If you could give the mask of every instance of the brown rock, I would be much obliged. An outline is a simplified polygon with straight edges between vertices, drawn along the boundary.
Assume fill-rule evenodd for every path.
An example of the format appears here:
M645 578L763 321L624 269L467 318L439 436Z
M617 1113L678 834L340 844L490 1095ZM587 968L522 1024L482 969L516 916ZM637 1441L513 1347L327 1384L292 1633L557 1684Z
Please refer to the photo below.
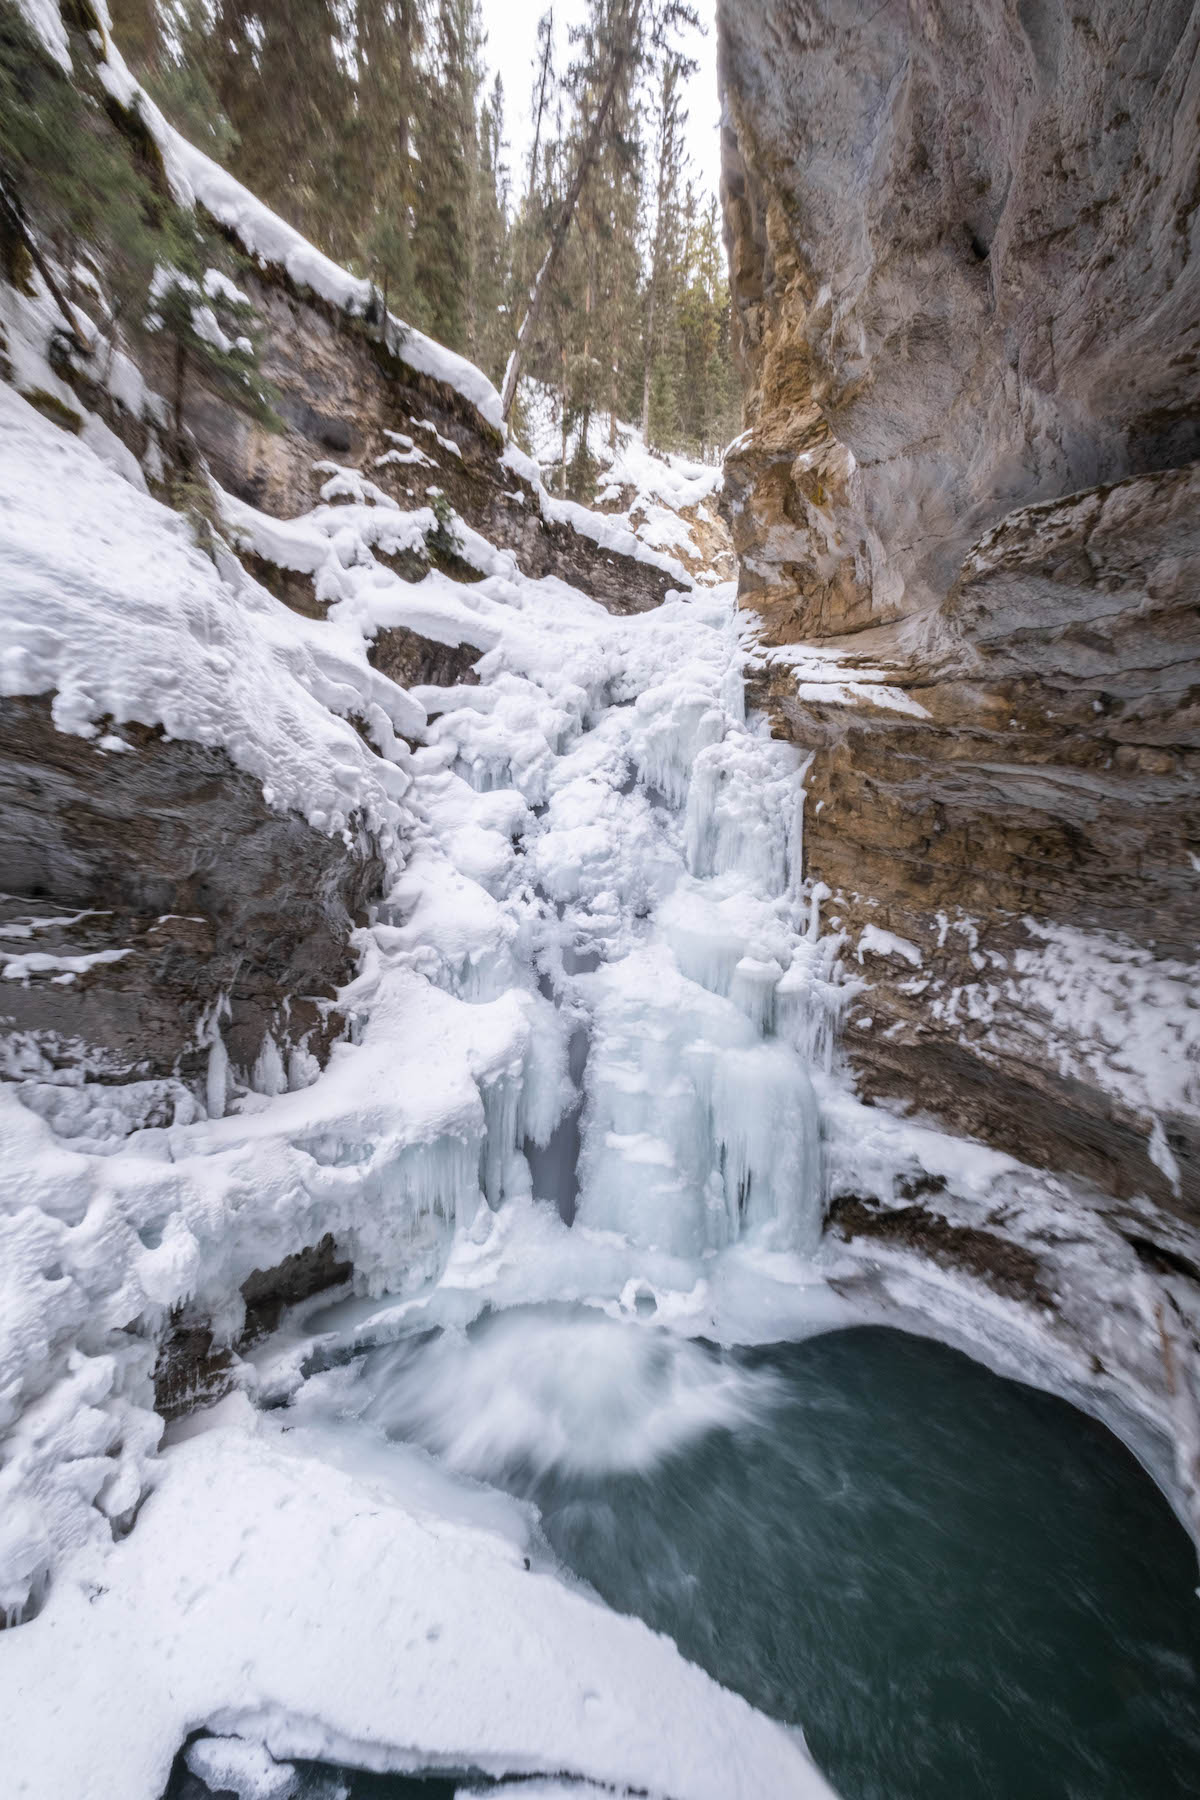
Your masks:
M743 604L758 613L765 647L812 643L837 657L813 682L764 654L750 684L779 734L816 753L806 787L805 872L833 890L823 913L855 942L872 923L913 944L922 963L877 954L849 964L870 986L849 1012L845 1041L869 1095L898 1096L1027 1160L1078 1173L1114 1195L1142 1194L1200 1231L1200 1097L1157 1108L1179 1181L1150 1152L1156 1110L1122 1066L1121 1046L1087 1034L1078 1017L1049 1018L1039 957L1057 927L1094 934L1096 994L1136 1009L1129 982L1162 980L1184 1013L1200 943L1195 856L1200 850L1200 463L1200 283L1195 198L1197 13L1179 0L1149 10L1118 0L1074 11L1061 0L931 0L861 9L841 0L720 0L725 210L750 431L726 471Z

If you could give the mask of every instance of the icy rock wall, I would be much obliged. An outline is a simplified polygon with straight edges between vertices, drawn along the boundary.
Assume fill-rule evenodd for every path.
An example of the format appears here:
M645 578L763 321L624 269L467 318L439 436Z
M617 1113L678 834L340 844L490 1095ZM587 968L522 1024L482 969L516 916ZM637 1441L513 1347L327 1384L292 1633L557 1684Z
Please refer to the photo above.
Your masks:
M1117 1230L1200 1275L1200 1014L1196 1011L1200 763L1194 700L1200 664L1196 617L1197 215L1193 192L1199 11L1187 0L1145 8L1117 0L1075 10L1058 0L893 3L862 9L842 0L720 5L726 230L747 392L747 431L726 462L743 606L760 626L749 686L780 732L813 759L807 782L806 875L829 890L823 917L847 932L868 994L847 1012L845 1040L867 1095L920 1104L950 1126L1101 1191Z

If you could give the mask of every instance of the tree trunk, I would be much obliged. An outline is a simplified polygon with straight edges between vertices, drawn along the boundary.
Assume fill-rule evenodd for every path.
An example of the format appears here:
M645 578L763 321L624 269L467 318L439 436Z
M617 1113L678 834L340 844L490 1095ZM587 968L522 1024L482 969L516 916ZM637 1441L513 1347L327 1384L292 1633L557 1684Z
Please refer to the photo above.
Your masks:
M511 412L525 354L538 322L549 281L565 243L585 180L598 156L621 76L632 51L623 49L616 52L606 87L579 158L575 173L556 220L547 252L530 291L528 307L507 366L501 397L502 417L507 420Z
M653 358L653 340L656 293L656 281L653 272L651 281L647 304L646 337L644 366L641 430L644 444L649 447L651 381Z
M25 221L20 204L0 186L0 208L27 251L38 273L66 323L77 348L85 355L90 354L90 347L81 330L72 309L47 264Z
M565 343L561 349L560 417L561 425L561 469L560 482L561 494L565 498L567 494L567 471L568 467L567 446L568 422L568 359Z
M184 402L187 352L182 342L177 341L175 347L174 373L173 412L174 427L176 438L182 441L183 433Z

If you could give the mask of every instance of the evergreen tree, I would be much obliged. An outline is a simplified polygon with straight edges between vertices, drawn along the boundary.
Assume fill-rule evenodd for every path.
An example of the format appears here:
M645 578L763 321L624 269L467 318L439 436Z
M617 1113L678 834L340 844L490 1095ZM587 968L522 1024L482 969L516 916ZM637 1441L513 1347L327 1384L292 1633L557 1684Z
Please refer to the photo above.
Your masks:
M476 261L477 171L476 106L482 81L481 44L477 0L438 0L429 76L419 126L419 158L412 249L417 300L417 323L453 349L469 351L475 331L474 276Z
M163 334L173 345L175 430L181 435L188 369L201 369L209 383L264 422L273 422L270 397L259 376L251 304L218 265L231 256L220 240L170 200L155 164L145 155L146 129L135 116L110 112L92 66L90 49L81 43L73 80L48 57L13 6L0 3L0 225L9 245L9 274L17 274L12 253L23 250L50 291L79 350L89 352L67 293L79 253L86 251L101 270L109 303L111 332Z
M474 352L481 366L494 379L501 378L508 349L510 280L509 272L508 171L504 161L504 100L502 80L498 73L479 113L479 154L476 208L476 248L474 277L476 326Z
M340 10L334 0L211 0L203 47L192 46L187 58L194 65L199 61L238 142L231 166L250 190L340 261L355 254L354 198L366 174L358 155L355 70L345 46Z
M276 424L270 393L259 374L257 348L251 334L255 325L254 309L245 294L221 271L206 264L203 235L196 233L190 241L180 233L176 262L157 268L150 288L145 327L150 332L162 332L171 340L173 365L172 412L176 437L183 436L185 403L189 374L198 370L210 386L264 424Z
M681 80L695 66L673 52L662 58L656 114L655 193L651 219L644 342L641 423L643 441L649 446L653 424L656 442L665 443L677 433L679 346L675 298L683 255L683 229L680 188L685 157L682 133L688 115L682 103Z
M534 342L548 290L555 278L584 189L616 133L622 96L632 93L649 58L664 43L667 32L684 23L697 24L695 12L681 0L591 0L586 23L573 34L578 51L566 77L576 113L568 165L570 173L550 221L545 253L531 287L528 302L509 361L502 394L502 408L506 417L511 409L523 363Z
M358 89L356 141L364 169L369 171L361 219L350 218L350 228L357 238L359 263L381 291L384 308L409 319L416 309L412 240L417 188L414 125L422 94L420 60L425 40L425 15L418 0L360 0L357 11Z
M741 428L741 392L730 350L731 317L729 292L715 197L702 207L689 187L687 208L686 281L678 301L683 373L680 427L685 446L705 457L716 456Z

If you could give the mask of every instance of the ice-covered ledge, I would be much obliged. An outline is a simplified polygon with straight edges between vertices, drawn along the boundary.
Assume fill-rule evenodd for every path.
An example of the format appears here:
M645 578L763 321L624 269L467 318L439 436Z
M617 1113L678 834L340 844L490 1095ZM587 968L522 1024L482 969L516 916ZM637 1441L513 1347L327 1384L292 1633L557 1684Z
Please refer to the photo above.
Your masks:
M567 1774L674 1800L826 1800L833 1793L811 1763L799 1734L769 1720L685 1661L669 1641L528 1564L528 1514L514 1502L475 1500L412 1455L380 1449L374 1467L342 1470L290 1446L280 1428L236 1396L223 1407L229 1420L168 1451L133 1536L103 1560L82 1559L65 1575L40 1618L19 1631L0 1633L0 1689L5 1697L5 1792L25 1800L87 1794L89 1800L151 1800L162 1793L177 1749L199 1726L264 1742L275 1757L320 1758L382 1771L471 1767L492 1774Z

